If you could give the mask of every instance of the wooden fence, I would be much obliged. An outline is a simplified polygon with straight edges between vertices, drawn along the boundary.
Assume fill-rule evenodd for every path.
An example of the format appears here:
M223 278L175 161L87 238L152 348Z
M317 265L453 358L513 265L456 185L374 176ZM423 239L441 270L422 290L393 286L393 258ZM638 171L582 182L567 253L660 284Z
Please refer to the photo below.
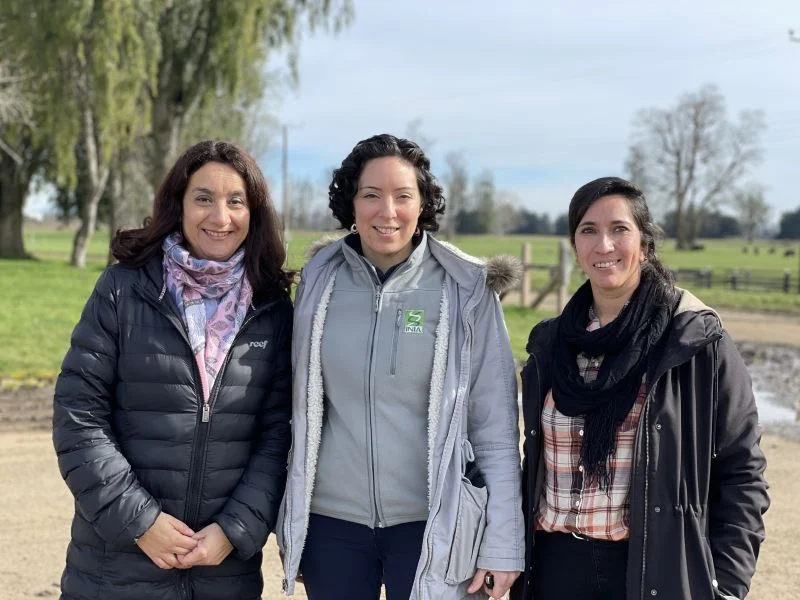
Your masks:
M523 274L520 286L520 303L522 307L534 308L538 306L548 294L556 293L556 309L560 313L569 299L568 285L572 274L573 264L572 254L569 244L566 240L559 240L558 261L557 265L532 263L531 243L522 243L521 257L523 269ZM536 270L548 272L549 279L545 285L537 290L533 287L533 275Z
M672 269L676 282L699 288L722 287L736 291L760 291L769 292L800 293L800 269L796 274L786 268L782 274L774 270L740 269L714 269L709 267L700 269L684 268ZM558 244L558 260L556 264L533 263L531 243L522 243L521 258L523 269L522 280L519 289L521 307L536 308L549 294L556 293L556 310L560 313L570 296L568 288L574 265L574 261L571 249L567 240L560 240ZM537 287L534 283L534 275L537 271L546 274L545 283ZM541 282L541 277L535 278Z
M696 269L672 269L677 283L685 282L701 288L722 287L736 291L762 291L792 293L800 293L800 274L794 274L787 268L782 275L771 271L747 269L738 269L716 270L710 268Z

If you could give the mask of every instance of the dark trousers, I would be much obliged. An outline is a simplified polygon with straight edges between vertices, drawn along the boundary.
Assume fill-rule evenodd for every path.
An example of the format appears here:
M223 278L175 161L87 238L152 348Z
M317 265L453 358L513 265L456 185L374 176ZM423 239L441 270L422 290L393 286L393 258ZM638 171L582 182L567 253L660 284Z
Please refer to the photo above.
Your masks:
M533 584L535 600L626 600L626 579L628 548L627 541L615 541L579 539L568 533L546 533L538 530L535 535Z
M378 600L382 582L385 586L387 600L408 600L410 595L421 551L425 522L414 522L383 528L373 528L333 518L310 514L308 532L300 566L306 592L310 600Z

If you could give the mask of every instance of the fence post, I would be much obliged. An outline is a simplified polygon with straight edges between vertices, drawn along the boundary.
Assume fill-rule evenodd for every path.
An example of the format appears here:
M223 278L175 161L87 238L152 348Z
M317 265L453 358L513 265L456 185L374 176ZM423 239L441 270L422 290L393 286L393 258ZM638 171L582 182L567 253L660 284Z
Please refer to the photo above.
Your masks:
M557 292L557 309L559 314L562 312L568 300L568 287L571 277L573 263L571 250L567 240L561 239L559 245L559 261L558 274L559 282Z
M521 284L520 300L521 306L527 308L531 302L531 277L532 271L529 267L531 260L531 245L528 241L522 244L521 256L523 269Z
M731 274L731 287L734 291L738 289L738 285L739 273L737 269L734 269Z
M784 278L783 288L785 293L789 293L790 291L790 271L787 267L787 269L785 269Z

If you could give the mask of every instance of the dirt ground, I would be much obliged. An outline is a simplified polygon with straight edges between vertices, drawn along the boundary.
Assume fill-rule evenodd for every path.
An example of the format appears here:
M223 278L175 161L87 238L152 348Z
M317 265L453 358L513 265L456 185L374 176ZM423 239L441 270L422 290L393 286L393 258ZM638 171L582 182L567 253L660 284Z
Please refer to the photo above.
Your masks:
M49 433L52 396L52 387L0 392L0 545L6 556L0 563L0 598L7 600L58 597L60 573L63 567L72 510L71 497L58 472ZM800 444L775 435L767 435L761 442L768 459L767 477L773 505L766 516L767 540L763 546L749 600L797 600L800 596L800 555L795 544L800 537L800 522L794 509L800 494L800 480L796 464L800 451ZM795 346L800 346L800 317L759 315L745 311L721 311L723 321L735 340ZM269 538L263 568L265 582L264 599L281 599L281 569L273 539ZM305 598L301 585L295 598Z

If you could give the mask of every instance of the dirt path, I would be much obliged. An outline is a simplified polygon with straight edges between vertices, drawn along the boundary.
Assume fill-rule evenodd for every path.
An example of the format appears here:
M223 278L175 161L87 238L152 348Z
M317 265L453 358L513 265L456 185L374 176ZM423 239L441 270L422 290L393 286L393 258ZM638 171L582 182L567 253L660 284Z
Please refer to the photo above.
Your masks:
M0 432L0 479L2 486L0 497L0 547L5 551L0 567L0 596L6 600L58 597L58 584L63 566L72 510L71 497L58 472L49 433L42 431ZM772 507L767 514L767 540L762 549L758 570L748 600L797 600L797 591L800 580L800 555L796 550L796 540L800 538L800 521L796 517L794 507L800 494L800 481L796 476L796 458L800 452L800 444L769 435L762 441L769 463L767 475L771 485ZM265 580L264 598L268 600L283 598L280 592L282 573L272 537L266 547L263 571ZM301 585L296 598L305 598Z
M747 341L800 347L800 316L794 315L782 315L759 313L749 311L732 309L719 309L719 314L725 327L736 341Z

